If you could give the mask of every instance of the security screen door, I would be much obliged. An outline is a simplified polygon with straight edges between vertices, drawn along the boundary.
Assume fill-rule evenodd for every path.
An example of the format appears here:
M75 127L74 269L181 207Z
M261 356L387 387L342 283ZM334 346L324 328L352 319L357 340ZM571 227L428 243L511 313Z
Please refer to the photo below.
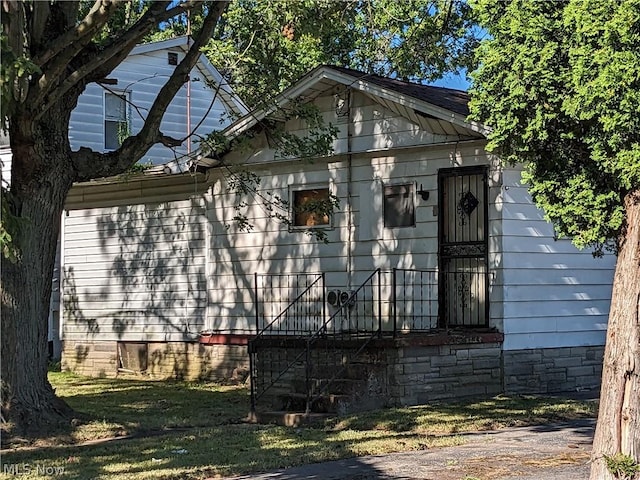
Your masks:
M443 169L438 172L439 191L439 212L438 216L439 234L439 323L442 328L475 327L487 327L489 318L487 256L488 249L487 168L483 166L448 169Z

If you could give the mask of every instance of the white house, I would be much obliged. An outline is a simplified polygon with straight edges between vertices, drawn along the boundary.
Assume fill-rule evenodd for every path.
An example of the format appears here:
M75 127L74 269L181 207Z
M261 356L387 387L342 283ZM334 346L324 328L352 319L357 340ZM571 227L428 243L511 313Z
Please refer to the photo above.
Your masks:
M274 366L298 376L302 338L327 347L331 338L352 353L317 357L315 362L345 372L344 359L366 358L370 368L362 374L387 403L414 404L438 398L509 391L552 392L596 387L599 383L615 257L593 258L590 252L577 250L567 239L555 240L553 229L531 199L517 169L503 165L485 149L487 127L467 121L467 96L465 92L404 82L325 65L314 70L277 98L280 107L299 101L315 103L326 122L338 128L332 154L308 160L283 156L275 150L267 121L283 123L287 131L304 135L304 119L283 120L274 106L252 112L225 128L230 139L251 133L250 147L228 151L218 165L194 163L192 174L145 173L122 182L112 179L75 185L68 198L62 236L64 367L95 375L114 375L123 370L143 371L154 376L202 377L231 376L247 368L247 345L251 340L252 370L258 397L279 380ZM241 165L261 178L256 192L243 195L230 188ZM303 207L336 196L340 205L332 215L309 214ZM271 199L276 196L288 202L289 223L274 220ZM233 218L241 212L254 228L249 232L239 229ZM327 242L319 242L307 234L309 229L323 229Z
M136 46L129 55L102 84L90 84L79 98L78 103L71 116L69 138L73 151L85 146L101 152L117 148L124 136L135 133L141 129L149 109L167 79L188 50L190 38L180 37ZM165 171L178 172L187 171L189 162L197 158L200 142L207 134L225 127L235 119L248 113L247 108L205 56L201 55L187 82L178 92L168 107L161 124L163 133L174 138L184 138L181 147L170 148L159 145L153 146L138 163L152 167L150 173ZM60 355L59 254L57 255L49 327L50 353L57 359ZM2 164L2 183L5 187L10 182L11 152L8 137L4 136L0 139L0 160Z

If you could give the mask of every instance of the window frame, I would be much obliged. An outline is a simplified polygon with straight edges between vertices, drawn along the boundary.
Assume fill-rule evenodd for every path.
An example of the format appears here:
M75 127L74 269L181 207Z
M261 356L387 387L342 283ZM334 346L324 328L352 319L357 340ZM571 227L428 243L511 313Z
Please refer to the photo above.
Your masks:
M417 190L416 181L403 182L383 183L382 186L382 221L384 229L412 228L416 228L417 224L417 216L416 212L417 204ZM386 188L400 188L402 187L409 187L409 192L408 197L411 202L412 212L411 210L412 218L412 223L405 225L399 224L391 225L387 225L388 206Z
M295 204L296 194L300 192L305 192L319 190L327 190L329 199L331 195L335 195L331 183L316 183L314 184L289 185L289 218L290 222L289 229L291 231L300 231L312 229L317 230L332 230L334 227L333 219L334 215L328 215L328 223L317 225L296 225L296 219Z
M120 91L112 90L105 90L103 96L103 120L102 124L103 128L103 146L105 151L112 151L117 150L121 145L120 141L116 147L107 146L107 122L114 123L120 128L119 125L124 124L127 129L131 129L130 111L131 93L125 90ZM123 98L124 104L124 121L120 120L115 120L107 117L107 98L109 95L116 96Z

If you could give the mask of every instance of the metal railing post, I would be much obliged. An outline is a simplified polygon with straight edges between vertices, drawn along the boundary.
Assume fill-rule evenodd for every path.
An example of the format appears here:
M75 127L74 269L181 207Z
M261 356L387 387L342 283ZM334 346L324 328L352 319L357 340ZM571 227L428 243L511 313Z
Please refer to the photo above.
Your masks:
M326 289L325 278L325 274L323 271L322 276L322 314L321 327L324 328L324 333L326 336L326 324L325 322L327 321L326 314Z
M397 279L396 277L397 273L397 269L393 267L392 272L392 308L393 338L396 338L397 332Z
M382 335L382 299L381 276L381 271L379 268L377 273L378 281L378 336L381 337Z
M258 274L256 271L254 274L254 306L255 310L256 332L257 335L260 331L259 322L259 308L258 285Z
M256 406L256 387L255 383L256 381L255 362L252 342L250 341L248 346L249 352L249 359L250 381L250 408L252 418L250 419L255 422Z
M310 340L311 339L307 338L306 343L306 351L305 382L306 397L305 404L305 414L308 415L311 410L311 374L311 369Z

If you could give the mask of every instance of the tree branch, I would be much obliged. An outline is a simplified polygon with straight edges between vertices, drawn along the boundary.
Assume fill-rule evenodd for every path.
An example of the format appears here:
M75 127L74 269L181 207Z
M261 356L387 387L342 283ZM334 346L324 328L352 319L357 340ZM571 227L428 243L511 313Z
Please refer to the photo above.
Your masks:
M41 90L29 101L30 105L41 105L37 111L31 112L34 117L38 118L54 104L58 101L74 86L82 82L86 84L100 79L109 74L115 67L121 63L135 46L155 25L189 9L202 3L202 1L186 1L176 7L166 10L169 1L159 1L153 3L141 18L121 35L115 38L100 51L91 43L87 44L84 49L74 58L78 59L79 68L67 75L61 83L54 87L53 77L50 82L51 87L49 92Z
M30 25L31 39L30 45L34 46L39 46L41 42L50 13L50 6L49 2L33 2L32 7L32 12Z
M105 25L108 20L115 10L117 1L105 0L96 0L94 4L84 19L77 24L74 28L57 37L41 54L34 57L32 61L42 69L51 59L56 59L48 69L48 76L55 78L56 67L62 64L68 64L75 56L80 51L89 43L96 32Z
M195 38L188 52L161 89L149 111L145 122L139 133L125 139L122 145L118 150L105 154L93 152L88 149L84 148L72 154L72 160L76 173L76 181L84 181L99 177L115 175L121 173L136 162L151 146L157 143L161 143L167 146L178 146L181 142L176 144L177 140L162 134L160 130L161 121L167 108L179 90L186 81L190 72L196 64L201 54L200 50L210 38L214 28L229 1L216 1L209 9L203 23L201 30Z

